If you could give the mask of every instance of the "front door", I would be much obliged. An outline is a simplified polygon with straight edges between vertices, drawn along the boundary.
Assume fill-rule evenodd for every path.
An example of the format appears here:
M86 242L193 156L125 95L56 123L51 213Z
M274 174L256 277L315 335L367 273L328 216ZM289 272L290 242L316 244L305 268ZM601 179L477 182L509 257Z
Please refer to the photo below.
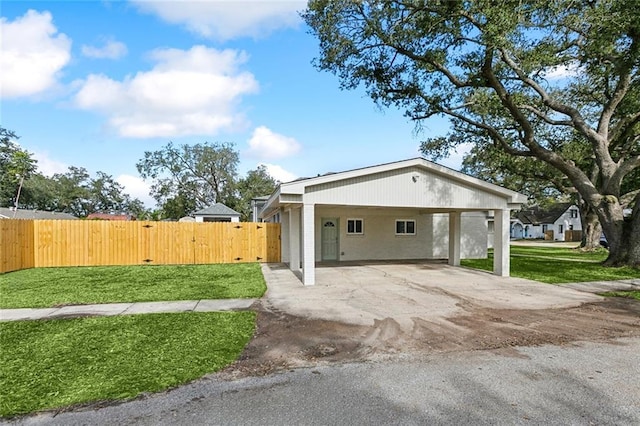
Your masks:
M333 260L338 260L338 247L339 223L337 218L322 218L321 244L322 250L322 261Z

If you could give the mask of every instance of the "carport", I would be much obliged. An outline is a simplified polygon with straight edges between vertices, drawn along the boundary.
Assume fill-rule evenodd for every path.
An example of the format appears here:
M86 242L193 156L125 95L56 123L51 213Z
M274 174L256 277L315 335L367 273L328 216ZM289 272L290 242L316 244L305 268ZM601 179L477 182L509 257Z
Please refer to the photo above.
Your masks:
M268 199L259 214L261 220L282 223L281 245L283 262L287 263L292 271L300 274L304 285L314 285L316 280L316 263L373 260L447 259L448 265L459 266L461 258L486 257L489 237L487 217L493 216L494 275L509 276L510 210L518 207L527 200L524 195L477 179L421 158L407 160L336 173L332 173L282 184Z

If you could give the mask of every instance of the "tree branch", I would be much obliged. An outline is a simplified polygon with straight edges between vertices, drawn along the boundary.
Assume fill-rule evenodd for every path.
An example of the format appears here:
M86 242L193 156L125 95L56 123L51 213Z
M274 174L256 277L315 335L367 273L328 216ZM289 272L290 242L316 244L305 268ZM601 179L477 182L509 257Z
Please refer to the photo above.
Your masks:
M528 105L519 105L519 108L527 110L533 113L547 123L552 125L565 126L572 126L572 121L568 120L554 120L544 113L536 108L532 106Z
M621 206L623 209L628 207L631 202L635 200L633 199L639 196L640 196L640 189L638 189L627 193L623 195L619 198L619 202Z
M633 63L628 63L620 69L618 81L609 101L604 107L600 116L597 130L600 135L604 137L608 136L610 122L619 103L623 100L629 89L631 80L631 71L633 67ZM629 52L630 57L636 57L638 49L638 41L637 37L633 37Z
M631 172L636 168L640 167L640 155L637 155L626 160L621 163L616 170L609 180L605 189L607 194L619 194L620 188L622 181L627 174Z

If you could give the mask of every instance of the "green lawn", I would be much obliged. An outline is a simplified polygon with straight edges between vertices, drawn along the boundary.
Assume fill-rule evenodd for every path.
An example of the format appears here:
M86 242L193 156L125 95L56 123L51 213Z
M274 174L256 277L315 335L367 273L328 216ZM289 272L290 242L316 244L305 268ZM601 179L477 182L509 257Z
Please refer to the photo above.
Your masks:
M620 297L631 298L635 299L640 300L640 291L631 290L629 291L617 291L602 293L601 295L609 297Z
M604 267L593 261L603 261L606 257L606 252L599 251L595 253L581 253L574 249L562 248L529 247L513 246L512 250L511 263L511 276L524 278L553 284L573 282L581 282L605 280L615 280L640 278L640 269L626 267L618 268ZM466 259L461 261L462 266L491 271L493 267L493 252L490 251L488 259Z
M511 255L536 256L551 257L555 258L576 259L603 262L607 257L609 252L605 249L601 249L591 252L583 252L576 249L552 247L536 247L510 246Z
M267 288L258 263L243 263L241 264L147 266L70 267L62 268L36 268L12 272L0 275L0 308L43 307L71 304L85 304L152 301L239 298L261 297Z
M211 312L205 313L190 312L186 313L154 314L39 321L0 322L0 415L5 417L41 410L94 401L131 398L143 392L154 392L179 385L223 368L237 358L254 333L255 312Z

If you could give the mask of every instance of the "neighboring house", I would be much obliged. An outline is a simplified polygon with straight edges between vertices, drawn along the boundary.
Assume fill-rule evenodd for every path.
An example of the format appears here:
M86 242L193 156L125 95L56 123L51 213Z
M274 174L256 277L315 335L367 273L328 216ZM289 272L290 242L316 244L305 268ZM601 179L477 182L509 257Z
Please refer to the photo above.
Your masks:
M91 213L85 218L88 220L99 220L120 221L135 221L136 217L130 214L118 213Z
M537 206L519 211L515 215L511 220L511 238L516 239L543 239L547 234L547 238L556 241L565 241L566 231L581 231L582 227L579 209L577 206L571 203L557 203L546 209L543 209Z
M193 214L196 222L239 222L241 214L221 203L216 203L216 204L198 211Z
M494 274L509 276L509 226L510 210L519 208L527 200L524 195L477 179L421 158L384 164L280 184L261 209L258 217L267 222L281 222L281 257L293 271L301 271L303 284L311 286L315 283L315 261L432 259L447 258L450 265L458 266L461 258L479 258L487 256L487 212L493 210L496 224L494 265Z
M28 219L51 220L76 220L79 218L67 213L36 210L19 209L15 210L14 208L0 208L0 219Z

